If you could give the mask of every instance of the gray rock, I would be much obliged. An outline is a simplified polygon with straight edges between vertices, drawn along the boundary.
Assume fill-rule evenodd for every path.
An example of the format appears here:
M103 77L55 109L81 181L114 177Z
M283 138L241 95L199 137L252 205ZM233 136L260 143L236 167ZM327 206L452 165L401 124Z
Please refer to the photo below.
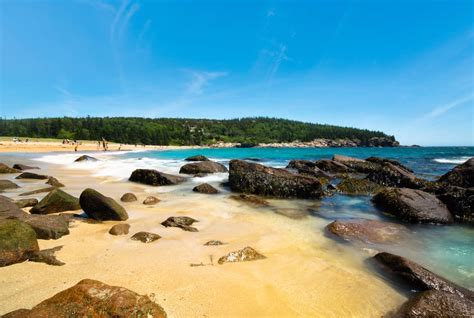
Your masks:
M171 185L175 185L184 182L186 178L178 176L168 174L160 172L156 170L148 169L136 169L131 175L129 179L130 181L156 186Z
M147 196L143 202L144 205L154 205L160 202L161 201L157 198L153 196L148 196L148 198Z
M161 236L160 235L148 232L138 232L131 237L132 240L136 240L140 241L144 243L150 243L157 240L161 238Z
M60 238L65 235L69 235L68 223L69 223L67 218L63 216L59 215L28 215L30 216L23 217L22 220L23 221L32 227L36 234L38 239L42 239L47 240L51 239L55 240Z
M13 169L22 170L22 171L25 170L40 169L39 167L34 166L30 166L22 164L14 164L13 167Z
M190 163L181 167L179 173L185 174L189 174L194 175L200 173L207 173L205 174L214 173L219 173L228 172L227 168L223 165L219 163L211 161L203 161L201 162Z
M120 223L122 224L117 224L113 226L112 227L109 231L109 234L114 235L125 235L129 233L130 225L125 223Z
M220 192L208 183L203 183L205 184L201 184L193 188L194 193L195 192L207 194L216 194Z
M97 191L93 189L88 188L83 191L80 196L79 201L81 207L88 216L94 219L99 220L119 220L123 221L128 219L128 215L125 209L114 200L111 198L103 195Z
M182 229L186 231L194 232L198 232L199 231L195 228L190 226L195 222L199 222L198 221L192 218L185 216L181 216L179 217L169 217L168 219L161 223L163 226L168 227L177 227Z
M122 196L120 200L123 202L133 202L138 200L135 194L131 193L126 193L123 195Z
M14 202L14 201L7 197L3 196L0 195L0 219L4 219L13 217L14 218L20 218L28 214L20 209Z

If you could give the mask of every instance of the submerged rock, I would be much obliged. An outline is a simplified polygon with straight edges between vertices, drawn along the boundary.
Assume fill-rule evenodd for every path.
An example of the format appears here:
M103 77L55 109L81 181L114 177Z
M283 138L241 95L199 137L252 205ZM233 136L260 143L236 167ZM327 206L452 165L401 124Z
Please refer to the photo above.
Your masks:
M32 207L38 204L38 200L34 198L29 198L31 199L24 199L16 200L15 203L19 208Z
M28 196L40 193L49 192L50 192L56 189L56 187L45 187L47 188L43 188L31 191L25 192L18 195L20 196Z
M185 158L187 159L183 159L186 161L208 161L210 160L206 157L202 155L194 155L196 156L192 156Z
M91 161L97 161L99 160L91 156L85 155L83 155L79 157L73 162Z
M156 170L148 169L136 169L131 175L129 179L131 181L137 182L149 185L157 186L164 185L175 185L184 182L186 178L178 176L168 174L160 172Z
M433 289L457 295L461 297L465 297L474 301L474 293L440 276L435 274L422 266L403 257L386 252L382 252L375 255L373 258L381 267L386 273L397 278L402 280L409 285L410 289L423 291Z
M109 231L109 234L114 235L125 235L129 233L130 225L125 223L121 223L123 224L117 224L113 226L112 227Z
M263 259L267 258L265 256L259 253L251 247L245 247L245 248L235 251L231 252L224 256L220 258L219 257L218 263L220 264L236 262L251 261Z
M123 202L133 202L138 200L135 194L131 193L127 193L123 194L120 200Z
M372 199L375 205L387 213L393 215L403 221L414 223L433 223L448 224L453 222L453 216L442 202L432 194L419 190L404 188L387 188L378 192Z
M216 194L220 192L208 183L203 183L193 188L194 193L195 192L207 194Z
M429 290L420 293L405 303L394 316L397 318L424 318L428 317L433 318L447 318L470 317L474 316L474 302L466 298L457 295L436 290Z
M237 194L239 195L234 195L230 196L230 198L235 200L240 201L257 205L267 206L270 204L266 200L257 196L253 195L241 194Z
M34 166L30 166L22 164L14 164L13 167L13 169L22 170L22 171L25 170L40 169L39 167Z
M167 318L166 313L162 307L155 303L147 296L140 295L123 287L111 286L95 280L88 279L84 279L74 286L58 293L51 298L47 299L35 306L30 310L22 309L6 315L12 317L23 317L27 318L38 317L134 317Z
M84 190L81 194L79 199L80 205L86 214L90 217L97 220L119 220L123 221L128 219L128 215L125 209L114 200L111 198L103 195L94 189L89 188Z
M398 224L373 220L363 219L354 219L352 220L337 220L329 224L326 228L328 231L340 238L347 241L359 241L371 244L386 244L398 242L409 233L404 226Z
M60 182L59 181L59 180L54 177L50 176L47 181L46 184L59 188L62 187L66 186Z
M0 174L6 174L19 173L20 171L16 169L11 168L8 166L2 163L0 163Z
M0 193L3 190L14 189L21 188L18 185L13 182L9 180L0 180Z
M190 174L192 175L200 173L207 173L205 174L213 173L219 173L228 172L227 168L223 165L217 162L211 161L201 161L203 162L190 163L185 165L181 167L179 173L186 174Z
M14 179L34 179L43 180L48 179L48 176L29 172L23 172L18 176Z
M161 201L157 198L153 196L148 196L148 198L147 196L143 202L144 205L154 205L160 202Z
M16 219L0 219L0 267L9 265L27 260L32 252L39 251L39 248L35 231L28 224Z
M370 195L375 193L382 189L383 187L371 181L364 179L346 178L336 186L338 190L345 194L354 195Z
M182 229L186 231L194 232L198 232L199 231L195 228L190 226L195 222L199 222L198 221L192 218L185 216L181 216L179 217L169 217L168 219L161 223L163 226L168 227L177 227Z
M136 240L140 241L144 243L149 243L157 240L161 238L161 236L160 235L148 232L138 232L131 237L132 240Z
M474 158L471 158L464 163L457 166L450 171L444 175L440 177L439 182L440 182L455 186L463 187L465 188L474 187Z
M252 163L239 160L230 160L229 182L230 188L234 191L251 194L288 198L296 198L309 199L321 197L323 193L321 184L318 179L308 176L296 175L284 169L273 168L264 166L256 163Z
M206 246L216 246L222 245L226 244L218 240L212 240L207 242L203 245Z
M68 211L82 209L77 198L59 189L54 189L47 195L36 205L30 210L30 213L35 214L47 214Z

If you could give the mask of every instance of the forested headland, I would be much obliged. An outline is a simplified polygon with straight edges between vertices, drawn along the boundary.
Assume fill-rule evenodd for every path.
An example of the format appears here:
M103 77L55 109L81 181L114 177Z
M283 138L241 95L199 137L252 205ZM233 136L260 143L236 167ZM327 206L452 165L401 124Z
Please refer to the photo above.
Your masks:
M306 142L321 138L334 140L341 139L358 140L362 146L372 139L380 138L395 141L394 136L389 136L379 131L310 123L282 119L261 117L224 120L203 119L167 118L108 117L103 118L95 117L74 118L70 117L63 117L59 118L4 119L0 119L0 136L72 139L83 140L99 140L103 138L117 143L159 145L205 145L220 142L230 142L251 144L264 143L275 143L299 141Z

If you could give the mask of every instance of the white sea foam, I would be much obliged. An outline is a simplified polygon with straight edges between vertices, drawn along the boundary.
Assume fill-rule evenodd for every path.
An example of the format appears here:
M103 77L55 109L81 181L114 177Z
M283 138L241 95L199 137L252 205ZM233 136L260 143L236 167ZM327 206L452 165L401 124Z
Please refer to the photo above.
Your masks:
M467 160L471 158L468 156L460 156L462 157L444 158L436 158L432 160L436 162L438 163L457 164L461 164L467 161Z

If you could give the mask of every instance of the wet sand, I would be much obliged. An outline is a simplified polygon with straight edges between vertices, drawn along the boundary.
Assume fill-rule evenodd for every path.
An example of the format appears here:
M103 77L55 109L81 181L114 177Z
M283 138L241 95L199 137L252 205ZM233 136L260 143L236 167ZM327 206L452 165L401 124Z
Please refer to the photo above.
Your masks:
M122 286L139 293L151 295L166 311L170 317L293 317L297 316L328 317L379 317L398 307L406 298L371 271L363 262L363 257L352 248L335 242L325 236L323 229L328 222L322 219L311 217L291 218L274 212L267 208L258 208L230 199L227 192L214 196L194 193L190 190L194 184L172 187L150 187L106 177L93 177L88 171L65 169L51 164L33 162L42 168L41 173L55 176L66 185L64 191L78 196L85 187L92 187L117 201L124 192L134 192L140 199L136 202L123 204L129 213L130 235L112 236L107 233L111 226L118 223L110 221L99 224L91 224L78 221L74 222L70 234L57 240L39 240L41 249L64 245L56 257L67 264L60 267L28 262L0 268L0 314L20 308L28 308L85 278L97 279L108 284ZM249 245L266 256L265 260L218 265L216 260L229 252ZM187 232L177 228L165 228L161 224L168 216L187 215L200 221L194 225L200 232ZM147 244L130 240L130 236L139 231L149 231L161 235L163 239ZM271 206L286 211L298 211L299 201L271 200ZM41 181L18 182L23 188L9 194L12 198L24 191L42 186ZM162 201L155 206L147 207L140 203L149 194L157 196ZM220 246L202 246L208 240L220 240L228 244ZM18 161L3 154L0 161ZM206 266L189 266L202 263ZM44 194L36 196L39 200Z

